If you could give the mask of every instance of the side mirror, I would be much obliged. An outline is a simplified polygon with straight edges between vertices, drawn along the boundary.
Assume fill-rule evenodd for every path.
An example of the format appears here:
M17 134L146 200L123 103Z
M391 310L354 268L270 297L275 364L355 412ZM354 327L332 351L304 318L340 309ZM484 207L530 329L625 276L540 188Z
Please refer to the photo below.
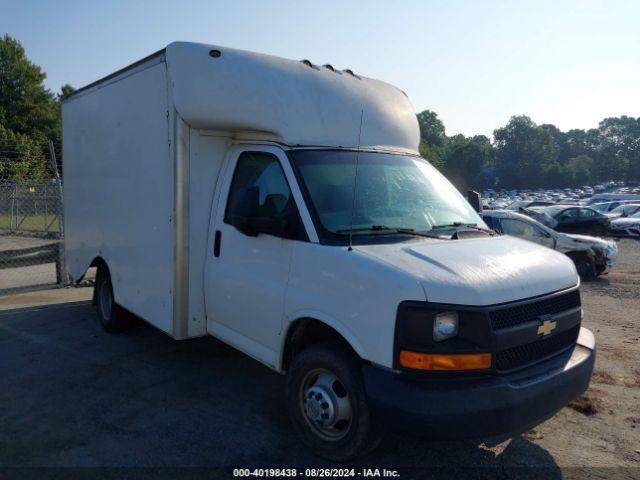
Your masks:
M483 210L482 207L481 193L472 190L468 190L467 193L467 199L469 203L474 209L477 212L481 214Z

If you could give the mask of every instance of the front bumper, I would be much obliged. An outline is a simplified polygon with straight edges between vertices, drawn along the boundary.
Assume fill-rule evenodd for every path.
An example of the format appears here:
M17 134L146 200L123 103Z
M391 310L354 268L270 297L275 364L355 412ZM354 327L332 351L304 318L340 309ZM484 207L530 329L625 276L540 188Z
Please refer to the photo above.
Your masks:
M492 437L508 438L522 433L549 418L588 388L595 359L595 339L589 330L582 328L575 347L548 360L515 373L499 376L487 376L471 378L408 378L403 374L368 365L363 368L365 386L376 421L382 422L392 429L408 431L437 440L458 439L484 439Z

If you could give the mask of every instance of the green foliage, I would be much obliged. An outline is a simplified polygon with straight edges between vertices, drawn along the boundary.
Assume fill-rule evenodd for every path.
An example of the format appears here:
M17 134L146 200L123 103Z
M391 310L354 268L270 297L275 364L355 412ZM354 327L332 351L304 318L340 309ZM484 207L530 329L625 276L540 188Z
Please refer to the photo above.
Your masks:
M527 116L512 116L506 126L494 131L498 175L502 183L518 188L529 187L533 184L541 185L546 184L554 185L560 183L560 179L556 177L560 170L558 164L559 148L550 129L538 126Z
M527 115L513 116L505 126L494 130L494 142L484 136L466 137L462 135L446 136L444 127L435 113L428 110L417 115L421 131L420 153L428 160L447 175L459 189L496 187L519 188L578 186L612 180L640 180L640 119L626 116L604 119L596 129L585 130L575 129L563 132L551 124L536 125Z
M579 155L579 156L569 159L564 171L566 179L568 180L567 184L573 186L581 186L590 183L592 176L592 172L594 161L592 158L586 155Z
M423 139L421 139L419 146L420 155L431 163L435 167L440 170L442 170L444 163L441 157L441 152L438 148L431 145Z
M54 95L44 87L43 81L47 76L39 67L33 64L27 59L24 49L17 40L5 35L0 41L0 124L16 133L34 136L43 136L48 139L58 135L60 127L56 110L56 103Z
M18 182L31 181L41 183L45 182L50 177L49 174L47 160L44 154L46 146L41 141L20 133L15 133L8 129L0 125L0 179L4 179Z
M492 164L493 156L492 148L488 138L483 136L478 136L471 138L461 135L457 135L448 139L444 164L442 169L446 176L462 191L471 188L481 188L483 181L483 171Z
M46 75L41 68L29 61L23 48L19 42L8 35L0 38L0 180L43 182L49 178L49 164L46 156L48 140L59 141L61 134L61 125L60 104L61 98L71 93L74 89L69 85L64 85L60 95L53 95L44 85Z
M58 99L62 100L74 92L76 89L72 86L68 84L66 84L61 87L61 92L58 96Z
M427 144L436 149L443 148L447 139L444 125L436 113L429 110L425 110L417 115L417 118L420 130L420 136Z

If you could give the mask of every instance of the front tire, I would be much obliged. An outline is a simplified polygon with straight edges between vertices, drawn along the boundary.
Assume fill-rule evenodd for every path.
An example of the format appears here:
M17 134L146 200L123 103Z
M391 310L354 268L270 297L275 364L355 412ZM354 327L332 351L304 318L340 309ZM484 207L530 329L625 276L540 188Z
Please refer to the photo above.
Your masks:
M117 333L125 330L129 327L129 323L126 312L120 307L115 302L111 280L110 273L106 266L102 266L98 268L95 285L95 293L94 297L97 310L98 318L103 328L110 333Z
M582 280L594 280L597 276L597 271L595 261L591 259L583 257L579 257L581 258L574 259L575 266L578 273Z
M326 343L310 346L295 357L287 373L286 392L287 406L292 423L306 445L321 457L335 461L346 461L369 452L377 446L381 437L374 426L362 379L360 361L356 355L338 343Z

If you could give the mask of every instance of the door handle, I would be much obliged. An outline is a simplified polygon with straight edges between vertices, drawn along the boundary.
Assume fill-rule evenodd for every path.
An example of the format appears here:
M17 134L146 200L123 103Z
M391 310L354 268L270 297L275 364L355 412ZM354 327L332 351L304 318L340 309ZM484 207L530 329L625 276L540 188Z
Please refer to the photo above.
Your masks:
M221 232L222 231L218 230L215 232L214 239L214 257L219 257L220 255L221 241Z

